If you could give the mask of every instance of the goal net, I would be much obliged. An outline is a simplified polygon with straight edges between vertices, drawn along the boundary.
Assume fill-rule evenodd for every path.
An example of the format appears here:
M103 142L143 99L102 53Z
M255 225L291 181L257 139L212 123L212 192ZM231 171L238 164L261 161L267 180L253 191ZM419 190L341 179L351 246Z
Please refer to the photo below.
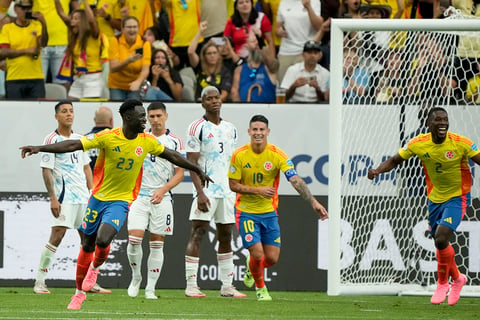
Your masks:
M453 18L438 20L395 20L343 19L331 21L332 57L344 57L332 60L330 98L331 107L329 166L329 258L328 291L329 295L350 294L432 294L436 284L436 262L434 242L428 232L426 195L423 170L419 160L415 158L405 162L397 169L381 175L373 181L367 179L367 171L394 154L414 136L427 130L425 120L426 114L431 107L442 106L449 112L450 131L465 135L480 144L480 66L480 31L480 21L475 19L463 19L457 15ZM472 165L474 176L471 205L451 242L455 249L459 270L469 278L462 295L480 295L480 170Z

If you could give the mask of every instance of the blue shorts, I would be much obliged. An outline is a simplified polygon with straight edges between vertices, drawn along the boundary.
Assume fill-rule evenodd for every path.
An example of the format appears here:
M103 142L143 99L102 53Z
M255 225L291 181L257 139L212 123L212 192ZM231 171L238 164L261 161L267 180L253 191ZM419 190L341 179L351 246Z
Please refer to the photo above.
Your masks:
M429 230L431 235L434 236L438 225L443 225L448 227L454 231L456 231L457 228L464 216L467 208L471 202L471 197L469 192L468 194L461 196L455 197L445 202L441 203L434 203L428 200L429 222Z
M129 208L129 203L125 201L101 201L91 196L82 222L78 229L87 235L91 235L97 232L99 226L103 223L107 223L111 225L119 232L126 219Z
M244 248L247 248L257 243L261 243L267 245L271 245L281 247L280 226L279 228L278 217L275 211L262 214L253 214L240 211L236 209L236 213L239 217L237 226L241 237Z

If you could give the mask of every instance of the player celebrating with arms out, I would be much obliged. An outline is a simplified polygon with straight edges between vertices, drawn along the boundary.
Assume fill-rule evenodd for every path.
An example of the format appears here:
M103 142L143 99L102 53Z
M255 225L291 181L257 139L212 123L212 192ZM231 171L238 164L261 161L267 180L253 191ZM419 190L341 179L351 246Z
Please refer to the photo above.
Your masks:
M275 265L279 258L281 242L277 212L278 202L278 191L280 171L284 172L285 176L302 198L309 202L314 210L322 220L328 218L327 210L313 197L303 179L298 176L292 162L284 152L276 146L267 142L267 138L270 132L268 125L268 119L262 115L256 115L251 118L248 133L251 138L250 142L234 151L231 159L229 177L230 190L237 192L235 207L237 225L242 238L243 246L249 250L250 256L247 260L247 270L244 277L244 284L249 287L256 285L257 300L262 301L272 300L265 285L263 276L265 268Z
M427 121L430 132L425 134L419 134L408 142L406 146L400 149L397 154L384 161L375 169L369 169L368 178L373 179L382 173L390 171L406 160L415 155L422 161L426 177L430 233L434 239L436 249L438 282L437 287L431 299L431 304L440 304L446 299L449 289L448 302L450 306L458 302L461 290L467 281L466 276L460 273L455 262L455 250L450 244L450 238L460 223L471 201L470 194L472 178L467 159L471 158L475 163L480 164L480 152L475 144L469 139L456 133L448 132L449 124L448 115L445 109L436 106L429 111ZM451 289L449 283L449 276L452 280Z
M100 149L93 175L93 189L84 218L79 230L84 235L77 262L76 279L77 290L67 309L80 309L82 304L86 297L85 293L95 285L100 266L106 261L110 250L110 243L121 228L126 218L130 204L136 197L139 192L142 174L142 168L145 157L150 154L163 158L179 166L190 170L196 173L202 184L213 182L202 170L199 166L184 158L179 152L168 149L158 142L154 136L144 132L146 123L146 113L141 101L133 99L128 99L121 105L119 111L122 117L123 126L84 137L79 140L67 140L57 143L40 146L27 146L21 147L23 157L40 152L60 153L71 152L78 150Z

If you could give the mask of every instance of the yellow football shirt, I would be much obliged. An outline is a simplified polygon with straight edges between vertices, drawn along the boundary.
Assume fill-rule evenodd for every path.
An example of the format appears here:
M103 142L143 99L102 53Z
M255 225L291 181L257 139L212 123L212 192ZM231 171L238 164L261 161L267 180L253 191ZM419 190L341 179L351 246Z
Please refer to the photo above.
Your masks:
M15 22L9 23L3 26L0 35L0 46L4 47L8 47L15 50L20 50L38 46L38 42L42 34L42 26L40 22L36 20L32 20L27 26L23 27L18 26ZM44 77L41 62L40 52L36 60L30 55L24 55L14 58L6 58L6 67L8 71L6 77L6 81L16 80L44 79Z
M127 65L117 72L109 72L108 83L109 88L113 88L125 90L130 90L129 85L131 82L137 79L144 65L150 66L151 60L151 44L147 41L144 42L138 34L136 41L133 45L129 46L123 34L119 38L115 37L109 38L109 60L118 60L119 62L123 61L133 54L137 48L143 48L143 58Z
M239 210L249 213L259 214L276 211L278 204L278 191L280 171L284 172L288 180L296 174L293 163L284 152L284 151L272 144L268 144L263 152L259 154L255 153L251 148L250 144L247 144L234 151L231 158L229 174L230 179L238 180L244 185L253 187L272 186L276 189L275 194L272 199L267 199L260 195L252 194L237 194L235 207Z
M403 159L407 159L415 155L422 161L424 169L427 188L427 196L433 203L441 203L447 201L451 198L467 194L470 191L472 183L472 177L468 163L468 159L480 153L477 147L472 141L465 137L456 133L448 132L445 141L440 144L435 144L432 140L431 133L421 134L410 140L405 147L400 149L398 153Z
M81 138L84 151L94 148L100 149L94 170L92 195L97 199L103 201L114 201L119 200L131 202L137 197L141 185L143 161L148 154L158 155L164 152L165 149L163 145L159 143L155 137L147 133L141 133L134 139L127 139L123 133L122 128L115 128L111 130L105 130L95 134L90 134Z
M68 42L68 38L67 37L68 33L66 25L57 13L55 6L55 2L50 0L33 0L33 5L32 12L41 12L45 18L48 32L48 46L66 46ZM70 0L61 0L60 2L64 11L67 13L69 12L69 6Z

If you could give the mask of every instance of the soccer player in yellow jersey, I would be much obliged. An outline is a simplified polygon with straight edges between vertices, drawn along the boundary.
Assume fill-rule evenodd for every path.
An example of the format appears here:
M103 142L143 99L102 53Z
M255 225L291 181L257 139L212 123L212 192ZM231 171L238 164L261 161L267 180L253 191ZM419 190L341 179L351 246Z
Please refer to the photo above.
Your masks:
M311 204L312 208L322 220L328 218L327 211L312 195L303 179L298 176L292 162L284 152L276 146L267 142L267 138L270 132L268 125L268 119L262 115L254 115L250 121L248 132L251 138L251 142L234 151L230 162L229 181L230 189L237 193L235 206L237 226L243 242L243 246L249 250L250 256L247 260L247 270L244 276L244 284L251 288L255 282L258 301L272 300L265 285L263 276L265 268L275 265L279 258L281 242L280 237L280 229L277 214L280 171L284 172L287 179L302 197Z
M466 276L460 273L455 262L455 250L450 244L450 238L459 225L471 201L470 194L472 178L467 159L471 158L475 163L480 164L480 152L475 144L469 139L456 133L448 132L449 124L448 115L445 109L438 107L430 109L426 122L431 132L424 134L420 134L409 141L407 145L399 150L397 154L384 161L375 169L369 169L368 178L373 179L382 173L390 171L406 160L415 155L422 161L426 177L430 233L434 239L436 249L438 282L437 287L431 299L431 304L440 304L446 299L449 289L448 302L450 306L456 304L460 297L461 290L467 281ZM449 276L453 282L449 286Z
M79 232L83 235L82 244L77 263L76 280L77 290L67 309L80 309L82 304L86 297L85 293L94 286L100 267L107 259L111 242L124 223L130 204L136 197L140 188L144 158L149 154L155 155L165 159L181 167L191 170L197 174L202 184L212 182L199 166L184 158L179 152L168 149L158 142L154 136L144 132L146 123L146 113L141 101L132 99L124 101L119 110L124 126L85 136L78 140L68 140L57 143L40 146L27 146L21 147L23 157L40 152L61 153L94 148L100 149L94 170L92 195L90 199Z

